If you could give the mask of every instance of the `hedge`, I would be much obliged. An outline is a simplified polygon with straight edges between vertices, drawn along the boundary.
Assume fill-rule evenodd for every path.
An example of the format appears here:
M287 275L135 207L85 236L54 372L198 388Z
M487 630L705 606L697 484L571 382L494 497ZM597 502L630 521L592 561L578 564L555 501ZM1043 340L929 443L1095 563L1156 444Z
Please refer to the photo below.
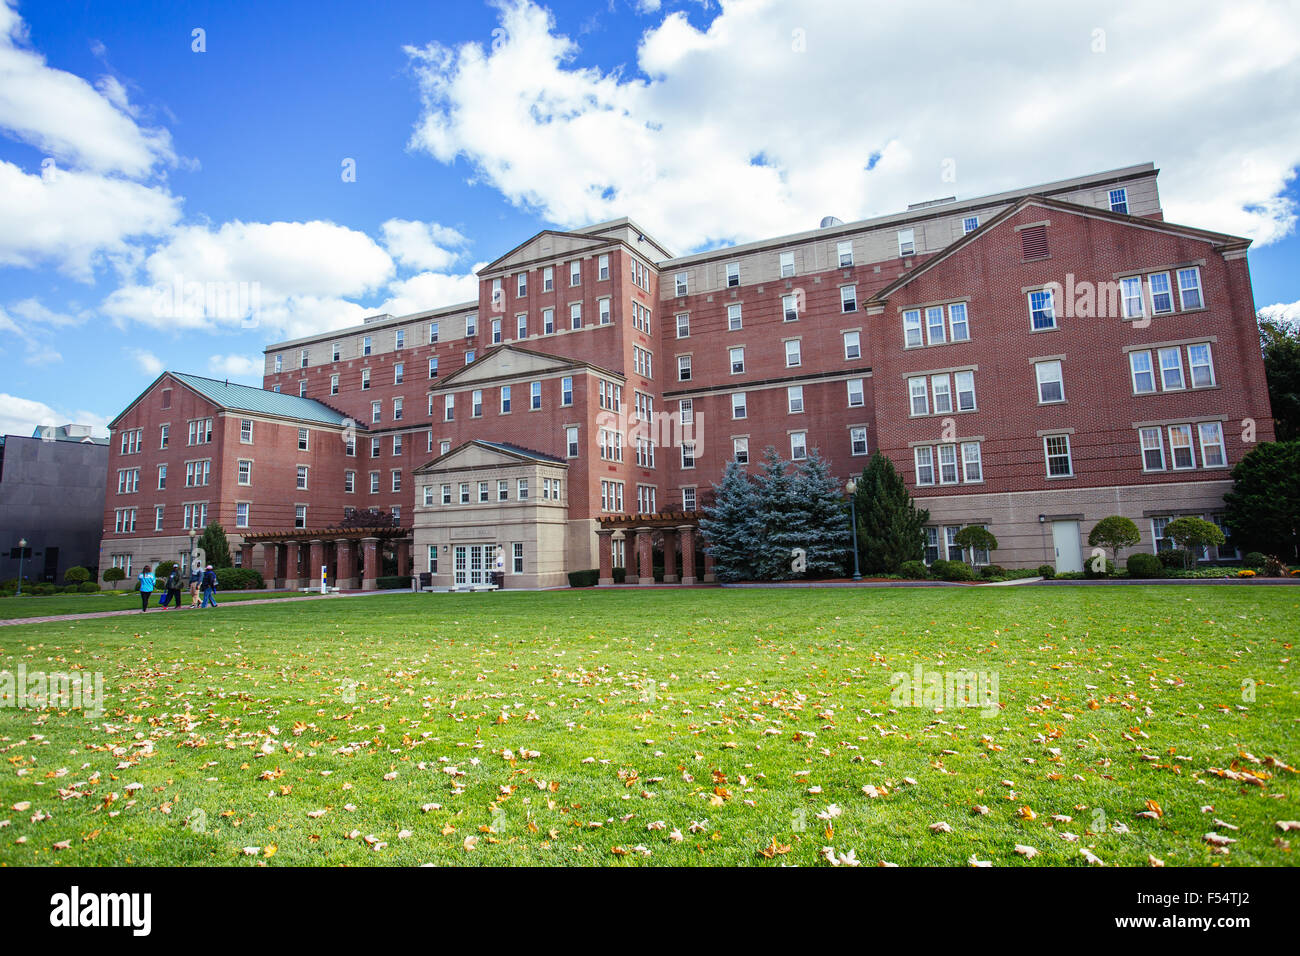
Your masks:
M1129 556L1126 563L1127 570L1130 578L1141 579L1148 579L1163 577L1164 566L1156 555L1140 552Z
M391 576L381 576L377 578L377 589L381 590L410 589L412 585L412 578L410 575L404 576L393 575Z
M909 560L901 563L898 570L899 576L905 579L919 580L928 579L930 576L930 571L922 560Z
M961 561L941 560L933 561L930 567L931 573L942 580L953 582L968 581L976 580L974 573L968 565Z

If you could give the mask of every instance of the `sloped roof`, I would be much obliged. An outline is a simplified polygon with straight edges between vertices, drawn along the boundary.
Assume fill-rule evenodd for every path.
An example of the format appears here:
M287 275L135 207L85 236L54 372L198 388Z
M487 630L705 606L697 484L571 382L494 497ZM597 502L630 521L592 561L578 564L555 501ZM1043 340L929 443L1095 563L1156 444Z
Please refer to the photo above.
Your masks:
M223 408L339 426L343 426L349 419L344 414L316 400L254 387L187 374L172 372L172 376Z
M564 459L545 453L507 443L495 442L477 438L477 443L497 449L537 460L558 463L564 463Z
M503 456L505 461L532 461L550 465L557 465L568 468L568 464L565 459L542 452L512 444L475 438L468 440L440 455L414 470L415 474L427 473L464 455L468 451L478 447Z

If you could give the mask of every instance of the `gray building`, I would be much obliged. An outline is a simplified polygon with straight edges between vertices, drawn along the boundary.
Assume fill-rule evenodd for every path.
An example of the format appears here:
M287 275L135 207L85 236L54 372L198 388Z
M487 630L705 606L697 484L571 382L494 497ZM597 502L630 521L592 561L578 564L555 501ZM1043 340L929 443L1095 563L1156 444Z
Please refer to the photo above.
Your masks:
M98 563L107 485L108 439L92 437L90 426L68 424L63 426L39 426L31 437L0 435L0 581L19 576L18 541L27 540L27 553L21 565L26 581L63 583L62 576L68 567L80 565L94 570Z

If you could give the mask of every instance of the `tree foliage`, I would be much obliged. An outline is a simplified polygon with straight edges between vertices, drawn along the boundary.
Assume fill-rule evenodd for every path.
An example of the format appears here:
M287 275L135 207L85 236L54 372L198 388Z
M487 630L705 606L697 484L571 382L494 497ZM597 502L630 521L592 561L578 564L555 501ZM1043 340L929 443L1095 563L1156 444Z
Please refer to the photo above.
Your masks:
M377 508L366 509L346 509L342 520L331 527L339 529L358 529L399 527L400 519L389 511Z
M1178 518L1169 522L1165 528L1165 536L1174 542L1190 556L1190 561L1194 565L1202 548L1212 545L1224 545L1225 537L1222 531L1213 523L1197 517L1188 516Z
M998 548L998 542L993 533L979 525L967 525L959 530L955 535L953 541L958 546L970 557L968 562L973 568L975 559L975 551L981 551L992 552Z
M715 574L722 581L750 580L756 578L755 551L761 531L757 518L758 503L753 484L744 467L733 460L727 463L721 484L713 484L714 496L713 504L704 508L700 523L700 530L707 542L707 548L713 558Z
M1300 330L1295 326L1261 315L1258 320L1268 390L1273 414L1277 441L1300 440Z
M1245 456L1232 470L1233 489L1224 496L1226 505L1225 522L1231 530L1235 545L1245 551L1258 551L1292 560L1297 556L1300 545L1300 440L1261 444Z
M125 572L121 567L111 566L104 571L103 576L105 582L110 583L118 582L124 580L125 576Z
M924 526L929 518L929 511L916 508L903 480L890 458L877 451L871 457L857 481L855 496L859 557L863 574L897 573L903 562L924 559Z
M90 573L88 569L82 566L71 566L65 571L64 578L65 583L70 584L80 584L90 580Z
M222 526L217 521L208 524L198 542L198 547L204 551L208 563L214 568L231 567L232 563L229 542Z
M1110 515L1098 521L1089 534L1088 542L1091 547L1101 547L1110 549L1114 560L1118 563L1120 550L1137 545L1141 539L1138 527L1131 519L1118 515Z

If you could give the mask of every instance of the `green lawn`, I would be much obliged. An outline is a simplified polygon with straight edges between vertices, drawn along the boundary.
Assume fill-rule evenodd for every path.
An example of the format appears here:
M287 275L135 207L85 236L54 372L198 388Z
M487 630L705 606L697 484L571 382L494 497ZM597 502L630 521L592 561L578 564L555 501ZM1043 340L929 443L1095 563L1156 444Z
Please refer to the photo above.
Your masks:
M0 620L4 620L121 610L140 610L140 599L138 593L132 592L121 593L106 591L90 594L63 594L43 596L0 597ZM290 592L270 591L227 593L218 592L216 598L219 604L272 597L299 596ZM148 613L156 611L165 612L171 608L158 608L156 593ZM188 587L182 594L182 607L189 605Z
M1293 661L1300 592L1289 588L1183 587L715 590L399 595L225 609L221 614L129 617L0 628L0 668L102 670L108 709L98 721L79 713L0 708L0 864L26 864L823 864L822 849L900 864L1086 865L1081 847L1109 865L1146 865L1149 853L1171 865L1292 864L1278 821L1300 820L1295 764L1300 763L1300 688ZM1000 711L891 706L891 673L928 669L997 673ZM1211 831L1238 841L1219 855L1202 838ZM1017 843L1040 851L1032 860L1015 854Z

